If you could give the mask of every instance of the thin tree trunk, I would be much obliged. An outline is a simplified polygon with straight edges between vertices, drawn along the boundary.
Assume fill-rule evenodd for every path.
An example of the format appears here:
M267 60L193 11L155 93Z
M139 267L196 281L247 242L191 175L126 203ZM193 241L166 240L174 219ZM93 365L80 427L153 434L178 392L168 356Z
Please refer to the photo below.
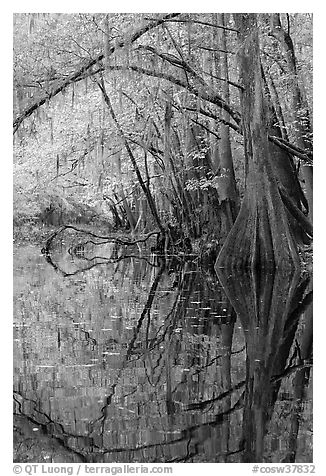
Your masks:
M271 160L274 174L278 182L282 199L289 213L288 214L290 225L295 237L298 242L309 242L310 239L303 230L301 216L298 221L298 214L293 212L295 208L289 209L287 202L284 199L286 195L297 210L305 220L309 222L301 211L303 206L308 211L308 203L299 182L291 154L283 150L275 144L270 144ZM266 99L269 111L268 120L270 134L281 139L285 139L282 135L282 128L278 118L283 116L280 104L276 105L272 98L271 92L265 75L262 68L262 73L265 86L266 95ZM312 233L307 233L311 237ZM286 192L285 195L282 191Z
M303 96L301 92L296 64L296 60L293 42L290 36L282 27L280 19L280 14L271 14L271 33L281 44L286 56L289 71L291 75L291 93L292 107L295 123L296 124L294 128L297 144L301 149L311 150L311 131L309 113L307 105L304 102ZM305 182L306 194L309 207L309 216L311 223L313 220L313 180L312 167L304 164L302 167L302 174Z
M229 232L234 222L238 212L239 204L239 200L236 185L231 146L230 133L230 129L223 121L220 126L220 157L218 181L218 191L219 199L222 205L222 210L226 221L224 225L227 232ZM229 80L229 71L227 55L224 51L227 51L227 43L225 29L219 30L219 46L221 50L220 57L220 70L222 78L226 80L222 82L222 95L225 102L230 103ZM218 15L218 23L224 27L226 24L226 14L222 13ZM230 117L227 111L221 109L221 115L222 119L229 122Z
M137 177L139 183L146 197L151 211L154 219L163 236L164 236L166 231L163 226L159 217L154 200L149 188L146 184L143 179L136 161L119 123L113 110L111 102L108 96L105 88L103 78L102 81L97 83L99 87L102 92L104 99L108 107L113 120L116 126L123 141L129 157Z

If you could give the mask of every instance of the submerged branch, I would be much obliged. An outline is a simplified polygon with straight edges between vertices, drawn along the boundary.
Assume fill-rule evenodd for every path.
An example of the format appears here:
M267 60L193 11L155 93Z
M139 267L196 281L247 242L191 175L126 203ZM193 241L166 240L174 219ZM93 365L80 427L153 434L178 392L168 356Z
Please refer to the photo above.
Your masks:
M87 267L68 273L59 267L52 259L50 250L53 239L66 229L71 229L77 232L87 234L98 239L104 240L96 243L89 239L87 243L92 243L95 245L101 245L109 243L114 243L122 245L131 246L140 243L146 242L151 236L160 234L160 231L152 231L145 236L135 240L125 240L115 237L100 236L92 232L80 229L72 225L64 225L54 232L47 240L41 251L47 261L54 269L65 277L77 275L79 273L87 271L97 266L104 265L110 263L117 263L123 259L132 258L142 259L152 266L158 266L145 259L147 258L130 255L117 258L95 257L91 259L84 258L87 262L94 261L94 259L100 259L104 260L91 264Z
M95 238L101 239L105 241L97 244L104 244L109 242L116 243L123 245L132 245L144 242L148 240L150 236L161 233L158 231L153 231L142 237L136 240L123 240L116 237L99 235L89 231L78 228L72 225L63 225L50 236L46 241L45 246L45 250L49 251L52 242L55 237L66 229L71 229L75 231L87 234Z
M187 411L192 410L201 410L205 408L215 402L223 400L224 398L228 397L234 392L238 390L244 386L246 382L247 381L243 380L227 391L226 391L214 398L200 402L193 403L188 405L186 409Z
M242 402L243 398L241 397L232 407L227 410L217 414L213 420L199 424L194 425L180 430L181 437L168 441L161 442L157 443L150 443L132 447L119 447L107 449L95 454L106 454L126 452L134 452L143 450L151 448L169 446L186 440L197 430L203 429L209 427L214 427L219 425L223 423L229 416L237 411L242 408L243 404Z
M115 264L123 260L131 258L134 259L141 260L145 262L149 265L153 267L158 267L159 269L160 265L159 264L155 264L145 257L143 257L135 255L123 255L125 256L121 256L118 258L110 258L103 256L93 256L90 258L84 256L80 259L86 260L85 261L89 262L100 259L104 260L106 260L101 263L97 263L95 264L99 264L110 263Z
M272 377L271 382L274 383L275 383L282 380L286 377L290 376L291 374L296 372L305 368L310 368L312 367L312 363L308 362L305 363L287 367L282 374L278 375Z

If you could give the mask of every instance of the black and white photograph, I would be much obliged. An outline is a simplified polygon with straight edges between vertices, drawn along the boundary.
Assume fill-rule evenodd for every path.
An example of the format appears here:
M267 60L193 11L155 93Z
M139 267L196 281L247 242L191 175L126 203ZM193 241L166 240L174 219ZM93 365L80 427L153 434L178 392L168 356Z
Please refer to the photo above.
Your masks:
M45 471L78 475L105 469L112 474L142 472L172 474L178 463L243 463L250 463L247 474L269 472L278 467L287 472L314 473L312 353L313 347L313 287L313 13L302 13L84 13L13 13L13 462L16 475L37 464ZM214 4L214 11L228 5Z

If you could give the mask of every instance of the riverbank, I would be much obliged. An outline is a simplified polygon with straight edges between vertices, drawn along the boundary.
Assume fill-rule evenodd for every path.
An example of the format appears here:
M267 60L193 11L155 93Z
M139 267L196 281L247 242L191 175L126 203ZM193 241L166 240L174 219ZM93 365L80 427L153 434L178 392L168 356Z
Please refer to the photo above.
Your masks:
M55 226L51 226L39 223L25 222L14 226L13 231L13 241L16 246L28 244L31 244L43 246L47 239L56 231L61 227ZM92 224L76 224L75 227L86 232L90 232L95 233L100 236L116 235L118 237L130 237L130 233L114 230L110 224L101 222ZM211 257L216 254L214 251L216 247L211 244L196 242L192 254L197 255L202 266L210 266L215 260ZM303 245L299 250L299 254L301 262L301 266L302 272L312 274L313 270L313 244L308 245Z

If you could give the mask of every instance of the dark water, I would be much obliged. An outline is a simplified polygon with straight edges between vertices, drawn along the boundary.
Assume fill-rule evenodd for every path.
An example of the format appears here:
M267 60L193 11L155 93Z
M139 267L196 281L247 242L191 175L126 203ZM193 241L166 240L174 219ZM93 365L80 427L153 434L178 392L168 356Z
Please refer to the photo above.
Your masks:
M38 247L28 246L17 248L14 255L14 388L15 461L68 462L74 461L103 462L312 462L312 375L311 362L312 320L310 283L308 278L295 276L220 276L198 269L196 261L166 267L150 265L153 258L137 248L128 253L139 257L126 258L112 245L101 246L92 257L60 247L52 254L57 270L45 259Z

